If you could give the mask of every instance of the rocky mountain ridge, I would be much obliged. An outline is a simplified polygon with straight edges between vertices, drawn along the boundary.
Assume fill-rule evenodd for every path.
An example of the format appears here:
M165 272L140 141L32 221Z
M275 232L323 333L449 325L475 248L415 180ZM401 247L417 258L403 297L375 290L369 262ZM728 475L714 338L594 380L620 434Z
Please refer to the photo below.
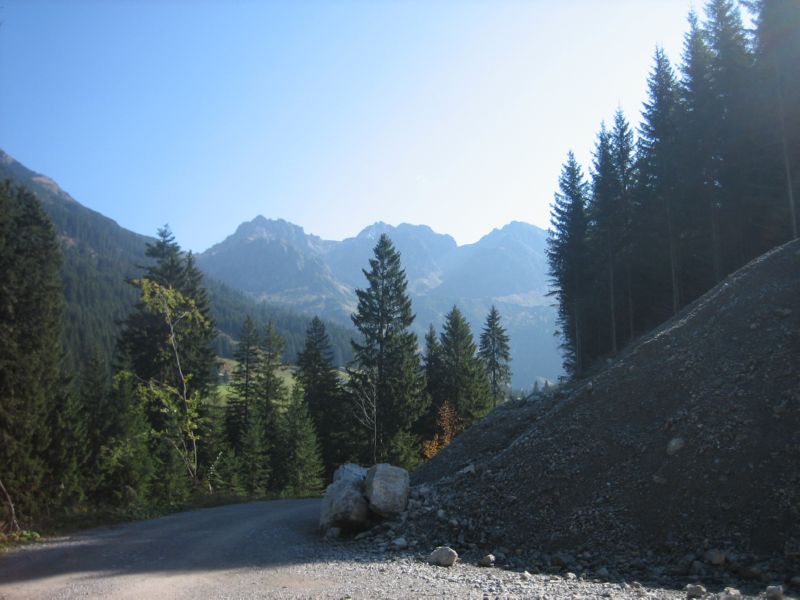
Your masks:
M362 269L366 268L377 238L384 233L388 234L401 254L416 315L415 327L421 339L430 324L440 327L445 315L456 303L465 314L477 338L491 304L498 306L511 339L515 387L529 387L538 379L556 379L561 373L561 361L555 337L555 310L547 295L546 232L532 225L516 221L493 231L474 244L459 246L451 236L435 232L426 225L401 224L395 227L381 222L370 225L354 237L338 242L323 240L284 220L259 217L238 227L236 232L198 256L198 265L212 276L255 297L348 324L355 305L355 289L365 284Z

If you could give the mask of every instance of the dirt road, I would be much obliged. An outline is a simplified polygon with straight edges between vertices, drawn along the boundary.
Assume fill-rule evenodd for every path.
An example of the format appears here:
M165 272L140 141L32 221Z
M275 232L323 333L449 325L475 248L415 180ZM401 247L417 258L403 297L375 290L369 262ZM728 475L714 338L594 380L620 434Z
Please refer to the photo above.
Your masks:
M0 599L111 598L115 599L186 598L510 598L595 596L638 597L638 591L621 584L595 583L485 569L460 564L448 570L423 564L416 555L429 549L399 554L373 549L371 543L322 542L316 532L320 500L287 500L234 505L177 514L163 518L92 530L15 549L0 557ZM648 590L654 598L677 598L683 596L675 591Z

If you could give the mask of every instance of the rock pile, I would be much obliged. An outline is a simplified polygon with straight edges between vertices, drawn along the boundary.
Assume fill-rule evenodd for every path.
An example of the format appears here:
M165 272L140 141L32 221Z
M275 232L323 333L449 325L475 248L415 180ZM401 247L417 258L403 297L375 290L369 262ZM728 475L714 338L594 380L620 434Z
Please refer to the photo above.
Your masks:
M410 480L408 472L404 469L386 464L378 464L369 469L349 463L339 467L334 474L332 482L327 488L323 499L319 527L329 537L337 537L340 532L357 532L366 528L370 523L371 513L380 517L394 517L402 513L406 508L409 494ZM405 541L395 544L401 546Z
M393 527L393 533L426 548L449 544L467 560L476 561L491 551L499 566L645 580L724 585L748 581L759 586L797 580L800 571L800 242L792 242L772 251L738 271L659 328L637 341L590 379L568 385L543 400L506 403L413 473L407 520Z

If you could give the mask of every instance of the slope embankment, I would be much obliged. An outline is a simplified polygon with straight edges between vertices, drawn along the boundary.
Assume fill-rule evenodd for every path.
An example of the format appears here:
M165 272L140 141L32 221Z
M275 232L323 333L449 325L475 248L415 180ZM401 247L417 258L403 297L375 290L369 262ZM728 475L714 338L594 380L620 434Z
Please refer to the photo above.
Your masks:
M545 400L508 403L460 436L453 444L414 473L414 484L432 484L444 513L417 511L408 527L411 533L460 545L465 552L504 547L512 554L540 556L545 563L563 551L580 568L604 568L617 557L630 567L632 556L655 557L673 573L691 575L725 572L752 579L800 574L800 241L773 250L739 270L658 329L639 340L592 379L573 384Z

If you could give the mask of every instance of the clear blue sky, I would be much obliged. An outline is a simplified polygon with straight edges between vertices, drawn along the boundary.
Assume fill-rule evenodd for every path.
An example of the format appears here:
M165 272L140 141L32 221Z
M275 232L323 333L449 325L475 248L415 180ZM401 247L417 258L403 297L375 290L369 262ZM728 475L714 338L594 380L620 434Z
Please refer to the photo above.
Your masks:
M545 227L560 168L570 148L586 166L599 125L620 105L632 121L638 121L655 45L662 45L673 60L678 61L690 3L686 0L374 1L117 1L113 2L5 0L0 10L0 147L29 167L51 176L78 200L135 231L149 234L168 221L183 247L200 252L258 214L289 220L328 240L352 236L373 221L425 223L465 244L514 219Z

